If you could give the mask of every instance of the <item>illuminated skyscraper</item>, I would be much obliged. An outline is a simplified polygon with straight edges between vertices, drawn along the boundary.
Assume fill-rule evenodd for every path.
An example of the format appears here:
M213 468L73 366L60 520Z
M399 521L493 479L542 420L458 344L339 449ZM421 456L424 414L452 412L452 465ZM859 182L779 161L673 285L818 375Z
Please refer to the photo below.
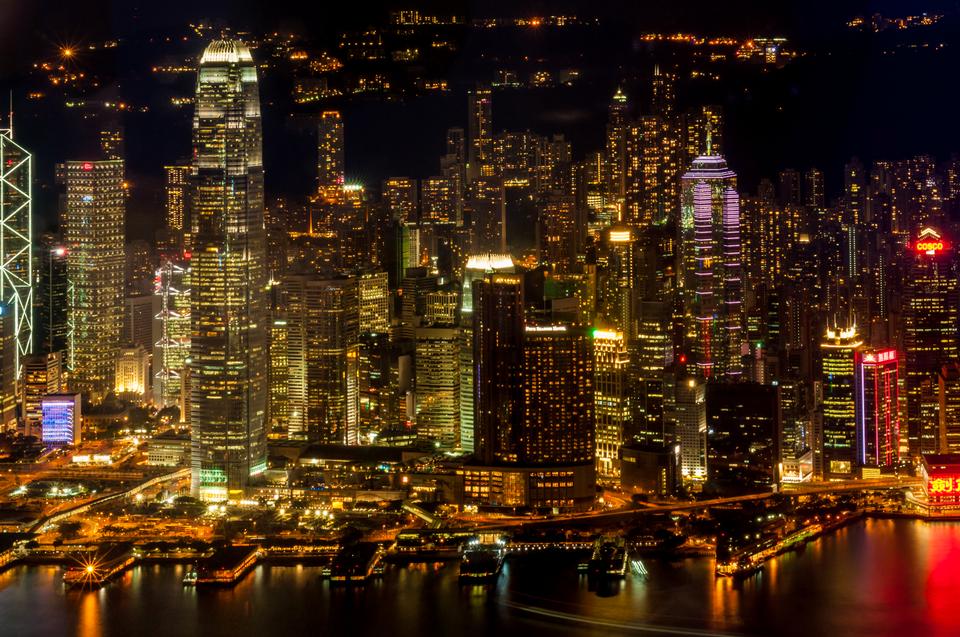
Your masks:
M416 328L416 421L418 438L432 441L441 448L451 450L459 446L460 426L460 384L459 361L460 339L459 329L451 326L434 325Z
M421 211L420 218L421 222L444 223L457 223L461 222L462 208L458 185L455 179L440 176L436 176L421 180Z
M823 397L822 452L824 478L848 478L853 476L854 468L858 466L856 402L856 360L863 344L854 326L846 328L830 327L826 330L825 339L821 342Z
M540 264L551 266L555 274L565 274L572 271L577 259L576 218L575 200L573 196L559 193L550 193L543 200L540 211Z
M100 400L113 390L116 354L120 344L123 319L125 257L124 253L125 193L123 187L124 169L122 160L101 161L70 161L66 163L67 204L61 221L67 253L69 345L67 365L70 371L70 387L94 400Z
M21 357L33 352L32 333L34 322L32 239L32 155L13 140L12 115L7 128L0 128L0 303L7 303L12 315L17 346L13 360L15 375L19 378L21 371Z
M382 183L382 199L392 218L403 222L416 222L418 218L419 201L417 189L417 180L406 177L390 177Z
M289 436L293 438L330 443L358 444L359 440L358 418L359 348L357 282L354 277L328 278L313 274L286 276L282 282L281 296L287 324L287 356L289 368Z
M960 311L960 295L956 273L952 266L952 246L937 228L925 227L915 236L908 249L908 273L903 311L903 339L905 355L905 389L907 396L907 420L910 454L943 453L938 447L939 435L937 376L943 365L960 357L958 350L958 318Z
M626 185L626 139L629 116L629 109L627 97L619 86L608 107L608 118L606 131L605 170L605 198L608 203L619 205L623 201Z
M519 459L521 430L523 414L523 359L524 311L523 280L521 276L510 274L492 274L481 280L472 281L474 399L474 451L480 462L487 465L499 462L515 462Z
M857 404L857 461L860 466L868 467L891 468L897 465L899 460L900 432L898 376L898 358L896 350L891 349L863 350L857 359L857 382L855 399Z
M681 287L685 322L685 349L699 377L736 380L742 375L742 349L746 340L740 236L740 211L735 174L720 155L706 155L697 158L682 180L682 207L679 234Z
M589 331L561 324L525 325L523 343L522 387L523 403L522 427L518 433L518 462L524 465L589 464L592 469L595 462L595 423L593 393L594 374L592 345Z
M635 252L636 233L628 227L619 224L609 228L603 235L604 240L598 264L600 268L598 288L598 313L607 324L615 326L625 337L631 344L636 336L635 316L636 304L636 284L637 280Z
M690 484L700 484L707 479L707 452L706 448L707 426L706 403L706 386L703 380L695 377L677 378L675 384L669 389L676 393L673 404L673 418L675 419L676 439L680 447L680 466L683 482Z
M318 193L322 201L328 203L339 203L343 201L343 188L345 183L344 130L340 111L325 111L321 114L318 129Z
M204 499L219 500L240 496L251 478L266 469L265 431L267 382L266 328L267 316L263 195L262 135L256 68L248 47L236 40L216 40L209 45L200 59L193 125L193 202L191 209L193 231L190 370L192 435L192 491Z
M492 92L490 88L485 86L479 86L469 92L468 99L468 123L467 178L471 183L476 177L493 175L493 137L492 114Z
M960 362L953 361L944 365L940 372L938 381L939 447L942 453L960 453Z
M620 459L621 447L627 439L631 413L629 394L629 357L624 336L621 332L595 329L592 333L594 360L594 407L596 427L596 453L597 473L600 478L616 481L620 476Z
M645 230L652 224L662 224L674 217L678 193L680 170L680 143L673 120L660 115L648 115L629 125L626 132L626 189L622 220L637 231Z

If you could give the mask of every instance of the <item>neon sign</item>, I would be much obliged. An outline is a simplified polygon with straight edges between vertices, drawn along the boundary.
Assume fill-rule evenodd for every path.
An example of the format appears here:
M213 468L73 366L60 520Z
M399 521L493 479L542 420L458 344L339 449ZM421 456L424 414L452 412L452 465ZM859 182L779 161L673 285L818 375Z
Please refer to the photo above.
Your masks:
M875 364L897 361L897 354L896 350L891 349L889 350L885 350L874 353L866 353L863 359L864 363Z
M945 241L940 233L932 228L928 227L924 227L918 234L914 247L915 251L919 253L924 253L928 255L934 255L947 249L951 246Z
M960 494L960 478L954 477L937 477L931 478L928 482L928 492L931 494L947 494L956 493Z
M93 170L93 164L90 162L84 162L82 165L82 169L85 171L89 171Z

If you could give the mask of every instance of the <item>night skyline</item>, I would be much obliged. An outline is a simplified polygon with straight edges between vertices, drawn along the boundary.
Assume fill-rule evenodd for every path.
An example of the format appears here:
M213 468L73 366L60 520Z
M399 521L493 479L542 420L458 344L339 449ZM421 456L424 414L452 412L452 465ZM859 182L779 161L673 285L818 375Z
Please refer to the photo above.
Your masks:
M955 2L679 2L374 2L356 5L207 1L136 4L96 0L86 4L0 4L0 150L0 619L16 635L237 635L312 631L364 635L566 635L664 633L687 635L960 635L955 612L960 534L960 139L953 72L960 62L960 11Z

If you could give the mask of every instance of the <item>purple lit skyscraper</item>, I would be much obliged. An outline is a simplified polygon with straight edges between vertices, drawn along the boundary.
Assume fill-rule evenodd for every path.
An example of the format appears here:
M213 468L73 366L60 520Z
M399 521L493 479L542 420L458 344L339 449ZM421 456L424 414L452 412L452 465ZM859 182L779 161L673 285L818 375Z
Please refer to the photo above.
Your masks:
M721 156L707 154L694 159L691 169L682 177L681 217L679 227L680 264L684 317L684 351L688 356L695 374L704 378L738 380L742 373L742 354L746 337L743 293L739 198L736 188L736 176Z

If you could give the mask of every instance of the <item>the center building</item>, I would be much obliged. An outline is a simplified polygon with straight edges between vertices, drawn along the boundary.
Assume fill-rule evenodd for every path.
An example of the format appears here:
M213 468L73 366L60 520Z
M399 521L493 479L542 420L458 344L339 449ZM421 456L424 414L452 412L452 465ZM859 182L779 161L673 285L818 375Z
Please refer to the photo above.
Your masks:
M265 238L263 208L262 134L256 68L249 50L243 43L233 40L216 40L209 45L200 59L193 125L193 198L191 228L193 281L192 294L190 367L192 430L191 452L192 494L212 501L240 498L252 478L266 470L265 420L267 383Z
M593 360L591 331L565 324L531 324L524 319L523 276L514 274L494 274L473 283L474 406L475 460L462 468L466 504L479 507L557 511L584 510L592 504L596 496L593 383Z

